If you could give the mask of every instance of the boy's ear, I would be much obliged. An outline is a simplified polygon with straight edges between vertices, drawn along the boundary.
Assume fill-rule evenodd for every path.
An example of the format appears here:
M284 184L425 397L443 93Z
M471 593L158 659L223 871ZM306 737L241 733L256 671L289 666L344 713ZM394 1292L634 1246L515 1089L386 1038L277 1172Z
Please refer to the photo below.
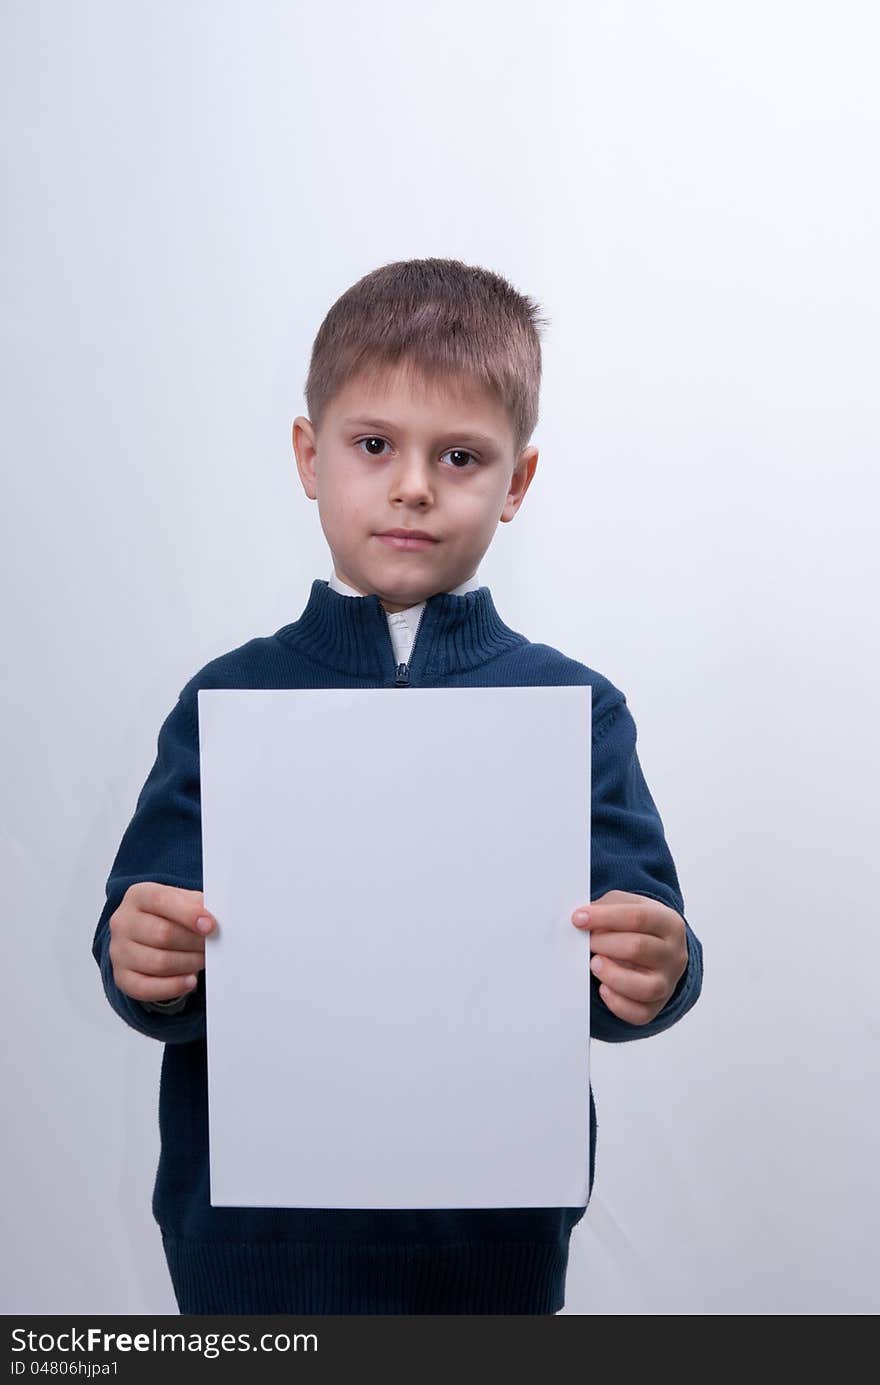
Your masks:
M292 425L292 442L300 478L307 495L311 499L316 499L316 486L315 463L317 452L315 432L311 422L306 416L297 416Z
M517 512L532 480L537 466L539 451L538 446L529 446L521 452L513 470L509 489L504 508L500 517L500 522L509 522Z

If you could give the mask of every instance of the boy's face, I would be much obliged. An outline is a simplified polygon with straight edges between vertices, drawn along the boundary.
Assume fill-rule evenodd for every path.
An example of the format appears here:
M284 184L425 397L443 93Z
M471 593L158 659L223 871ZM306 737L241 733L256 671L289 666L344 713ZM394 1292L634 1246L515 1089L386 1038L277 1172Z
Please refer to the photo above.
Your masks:
M437 593L450 591L475 574L500 522L509 522L517 512L537 466L538 449L532 445L514 457L512 429L505 410L489 393L468 383L426 382L406 369L386 370L378 384L354 379L330 402L318 435L307 417L298 416L291 432L299 474L308 498L317 500L320 520L339 579L364 595L377 594L386 613L403 610ZM392 529L422 530L436 540L423 546L403 547L378 537Z

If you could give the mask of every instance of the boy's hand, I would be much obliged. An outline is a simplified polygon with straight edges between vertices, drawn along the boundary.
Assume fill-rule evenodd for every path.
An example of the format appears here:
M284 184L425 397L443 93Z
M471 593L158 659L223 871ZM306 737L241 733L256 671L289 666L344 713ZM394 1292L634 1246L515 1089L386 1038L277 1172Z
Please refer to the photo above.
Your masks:
M673 908L639 894L613 890L583 908L589 911L589 921L580 920L581 908L571 916L575 926L591 930L591 970L602 983L598 989L606 1005L619 1018L637 1025L649 1023L665 1005L687 967L688 953L684 919Z
M121 903L109 920L111 938L109 953L116 986L131 998L142 1001L168 1001L191 991L197 983L197 974L205 965L205 937L216 926L216 920L204 909L202 892L150 882L138 882L129 887ZM210 926L204 931L196 924L200 918L207 918Z

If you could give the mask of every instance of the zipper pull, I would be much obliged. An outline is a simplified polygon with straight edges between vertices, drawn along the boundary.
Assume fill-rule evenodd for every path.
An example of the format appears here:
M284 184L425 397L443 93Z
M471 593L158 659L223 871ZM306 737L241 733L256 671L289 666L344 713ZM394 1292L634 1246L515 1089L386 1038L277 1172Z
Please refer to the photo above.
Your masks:
M395 681L395 686L407 686L409 683L409 672L407 663L404 662L396 666Z

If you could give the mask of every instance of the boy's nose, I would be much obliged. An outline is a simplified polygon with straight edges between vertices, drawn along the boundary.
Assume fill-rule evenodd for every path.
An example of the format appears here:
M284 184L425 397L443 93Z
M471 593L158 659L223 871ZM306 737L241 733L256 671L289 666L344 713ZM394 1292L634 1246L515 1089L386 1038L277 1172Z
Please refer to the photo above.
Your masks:
M432 489L427 465L421 461L414 461L410 463L401 464L392 476L390 486L390 499L401 498L411 502L415 499L430 498L432 494Z

